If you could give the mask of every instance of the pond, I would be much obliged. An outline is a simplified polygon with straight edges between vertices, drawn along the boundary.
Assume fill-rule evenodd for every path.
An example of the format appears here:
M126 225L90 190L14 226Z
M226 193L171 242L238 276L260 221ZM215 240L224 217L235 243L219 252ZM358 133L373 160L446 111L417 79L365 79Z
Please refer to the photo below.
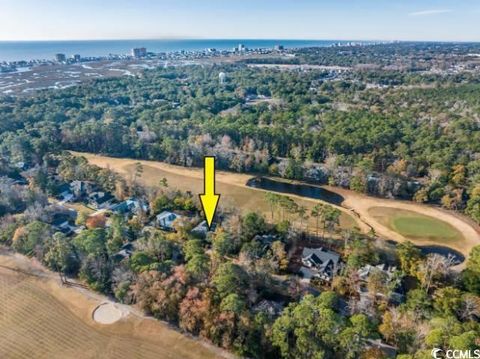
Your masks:
M423 255L433 254L437 254L441 255L445 257L452 256L455 264L459 264L464 262L465 260L465 256L461 253L453 249L447 247L439 246L431 245L433 246L420 246L418 247L421 251Z
M257 188L269 191L287 194L291 194L320 200L339 206L344 202L343 196L333 192L317 186L305 184L283 182L263 177L258 177L249 180L246 185L253 188Z
M455 250L448 247L435 245L431 245L429 246L416 246L421 252L425 256L431 254L438 254L448 258L449 255L453 256L455 264L459 264L465 262L465 256L461 253ZM396 247L399 243L393 240L385 240L391 246Z

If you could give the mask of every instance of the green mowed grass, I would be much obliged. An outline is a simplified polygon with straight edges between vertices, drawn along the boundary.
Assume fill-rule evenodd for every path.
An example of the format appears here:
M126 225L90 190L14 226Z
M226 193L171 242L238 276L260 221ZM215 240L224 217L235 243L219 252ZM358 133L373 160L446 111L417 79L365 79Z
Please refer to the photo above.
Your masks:
M439 243L452 243L452 241L459 241L464 239L463 235L455 228L449 224L438 219L415 212L406 210L384 207L373 207L368 212L383 225L409 239L414 240L424 240Z
M405 236L412 237L421 237L436 238L453 239L457 238L458 234L456 230L445 222L441 222L431 217L400 216L392 219L392 226L397 232Z

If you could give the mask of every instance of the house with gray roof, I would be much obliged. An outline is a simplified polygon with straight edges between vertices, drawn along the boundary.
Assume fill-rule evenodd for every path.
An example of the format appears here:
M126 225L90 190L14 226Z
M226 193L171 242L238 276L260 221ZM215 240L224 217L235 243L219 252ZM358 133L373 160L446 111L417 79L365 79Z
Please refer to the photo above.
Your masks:
M103 192L102 191L98 192L95 192L89 195L89 204L96 209L104 209L109 207L114 199L114 197L111 193L107 192Z
M340 255L334 252L321 248L316 249L312 248L304 248L302 254L302 261L303 265L300 271L305 279L310 280L308 279L318 278L327 281L331 281L337 272L338 272L340 260Z
M388 295L388 299L390 302L399 304L404 301L404 296L402 292L402 278L398 274L397 268L394 266L390 266L386 264L372 265L368 264L358 270L357 273L359 281L358 283L357 292L359 294L361 303L369 300L369 295L371 295L368 291L368 286L367 286L370 276L375 273L380 273L383 280L384 284L391 288ZM385 298L385 294L379 292L374 295L380 298Z
M191 233L198 236L202 238L204 238L206 237L209 230L208 226L206 221L202 221L202 222L192 229ZM214 229L213 227L212 229Z
M137 214L141 211L147 212L148 210L148 205L141 200L133 199L128 199L124 201L119 203L116 203L110 206L110 210L115 213L126 215L129 214Z
M176 220L182 218L182 216L172 212L166 211L165 211L156 216L156 223L161 229L169 231L174 231L175 229L173 225Z
M363 267L359 269L357 273L358 273L359 279L363 281L367 281L369 277L373 272L378 271L385 273L386 277L390 280L392 279L396 271L396 267L392 266L388 266L387 264L381 264L374 266L368 264Z

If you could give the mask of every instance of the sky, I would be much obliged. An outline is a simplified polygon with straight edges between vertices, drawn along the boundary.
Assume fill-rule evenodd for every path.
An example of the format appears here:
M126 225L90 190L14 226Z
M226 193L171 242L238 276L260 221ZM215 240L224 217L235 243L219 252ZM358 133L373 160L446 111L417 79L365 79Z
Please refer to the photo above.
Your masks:
M480 1L475 0L237 0L44 0L0 0L0 41L37 40L134 39L190 38L245 39L394 40L476 41L480 41Z

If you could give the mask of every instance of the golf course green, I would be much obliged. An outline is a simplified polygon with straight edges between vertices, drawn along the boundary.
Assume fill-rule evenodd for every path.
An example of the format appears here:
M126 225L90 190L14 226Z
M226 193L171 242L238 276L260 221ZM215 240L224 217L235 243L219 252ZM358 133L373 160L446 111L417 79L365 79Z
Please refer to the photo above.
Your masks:
M441 243L450 244L464 239L462 234L455 228L449 224L438 219L415 212L402 209L385 207L374 207L369 209L370 215L383 225L396 232L408 239L414 240L429 241L437 243Z

